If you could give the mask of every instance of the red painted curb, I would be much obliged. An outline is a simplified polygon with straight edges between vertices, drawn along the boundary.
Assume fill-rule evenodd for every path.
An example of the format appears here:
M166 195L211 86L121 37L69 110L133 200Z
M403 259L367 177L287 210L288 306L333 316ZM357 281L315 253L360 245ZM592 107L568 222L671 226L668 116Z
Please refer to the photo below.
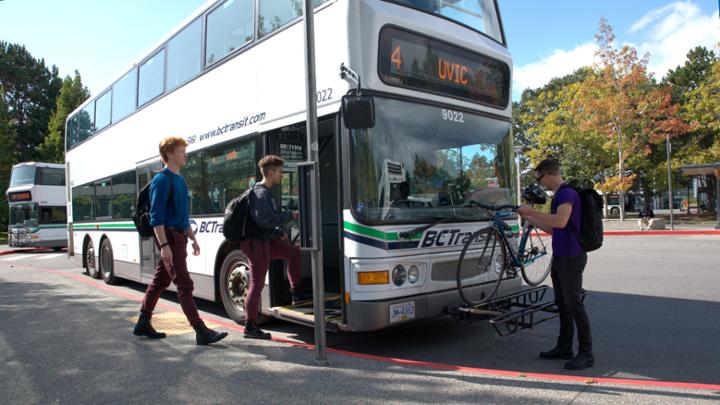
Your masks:
M542 381L557 381L580 382L587 384L597 384L618 385L701 390L715 391L720 390L720 384L710 384L651 380L629 379L606 377L595 377L515 371L509 370L489 369L455 365L381 356L355 352L340 349L328 348L327 352L349 357L413 367L460 372L479 375L521 378L525 378ZM142 298L138 295L125 292L80 275L46 268L15 265L19 267L43 271L67 278L79 281L90 286L93 286L121 297L140 302ZM310 350L315 350L315 345L289 339L273 337L272 341ZM212 322L232 330L243 332L244 328L236 324L212 318ZM159 302L156 307L179 313L181 312L169 305Z
M49 248L22 248L18 249L6 250L0 251L0 256L5 255L7 255L16 253L31 252L48 251L52 250Z

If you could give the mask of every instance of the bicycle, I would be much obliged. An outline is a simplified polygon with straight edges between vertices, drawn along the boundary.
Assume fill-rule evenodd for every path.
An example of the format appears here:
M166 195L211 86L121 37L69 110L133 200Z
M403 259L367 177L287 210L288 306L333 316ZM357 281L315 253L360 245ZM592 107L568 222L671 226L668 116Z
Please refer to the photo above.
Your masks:
M486 211L492 219L491 226L474 232L465 243L460 255L457 268L457 285L460 296L469 305L479 305L487 302L494 297L503 279L516 278L519 271L527 284L534 287L540 284L549 276L552 255L549 235L543 234L526 220L522 228L522 234L516 251L508 238L514 237L510 226L502 220L516 211L518 207L513 205L485 205L472 200L467 206L475 206ZM485 242L479 256L475 256L473 251L469 253L471 246ZM545 203L544 198L527 202L537 204ZM527 200L528 190L524 194ZM468 261L464 259L468 255Z

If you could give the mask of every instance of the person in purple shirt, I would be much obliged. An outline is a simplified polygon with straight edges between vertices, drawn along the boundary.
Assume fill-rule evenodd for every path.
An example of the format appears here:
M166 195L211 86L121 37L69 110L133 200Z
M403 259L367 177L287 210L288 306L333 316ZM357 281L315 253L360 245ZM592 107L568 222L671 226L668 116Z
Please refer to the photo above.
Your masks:
M560 174L560 164L554 159L545 159L535 169L538 184L554 192L550 214L541 213L528 206L523 206L518 209L518 213L529 220L533 225L552 235L553 257L551 267L551 275L555 297L555 302L559 310L560 328L556 346L551 350L539 353L540 359L564 359L569 360L564 367L573 370L580 370L594 365L595 358L592 349L590 322L582 300L582 275L587 263L587 255L576 236L580 233L581 217L581 202L578 193L564 181ZM574 327L577 327L579 346L578 354L574 356L573 351Z

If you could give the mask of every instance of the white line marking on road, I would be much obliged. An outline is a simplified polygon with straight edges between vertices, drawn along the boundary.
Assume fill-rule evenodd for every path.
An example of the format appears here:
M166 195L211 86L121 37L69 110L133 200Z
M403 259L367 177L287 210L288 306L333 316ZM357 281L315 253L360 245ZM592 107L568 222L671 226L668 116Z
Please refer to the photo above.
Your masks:
M0 257L0 261L14 261L21 260L27 257L27 256L19 254L12 254L14 255L9 255L5 257Z
M38 260L46 260L53 259L67 255L64 253L56 253L52 254L45 254L37 257Z

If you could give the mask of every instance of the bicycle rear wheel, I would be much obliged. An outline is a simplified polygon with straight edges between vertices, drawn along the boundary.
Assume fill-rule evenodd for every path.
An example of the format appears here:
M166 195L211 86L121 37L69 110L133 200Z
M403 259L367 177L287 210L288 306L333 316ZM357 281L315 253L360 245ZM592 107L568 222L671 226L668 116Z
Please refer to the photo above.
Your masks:
M495 296L500 284L507 265L505 246L494 228L489 228L475 232L464 245L459 258L457 269L457 284L460 297L469 305L477 305L485 303ZM468 252L474 241L483 235L486 239L482 243L483 248L478 252Z
M551 235L542 234L537 228L533 227L527 231L531 232L526 242L525 247L520 256L522 264L521 270L522 276L526 283L531 286L536 286L542 283L550 273L552 260L552 254Z

